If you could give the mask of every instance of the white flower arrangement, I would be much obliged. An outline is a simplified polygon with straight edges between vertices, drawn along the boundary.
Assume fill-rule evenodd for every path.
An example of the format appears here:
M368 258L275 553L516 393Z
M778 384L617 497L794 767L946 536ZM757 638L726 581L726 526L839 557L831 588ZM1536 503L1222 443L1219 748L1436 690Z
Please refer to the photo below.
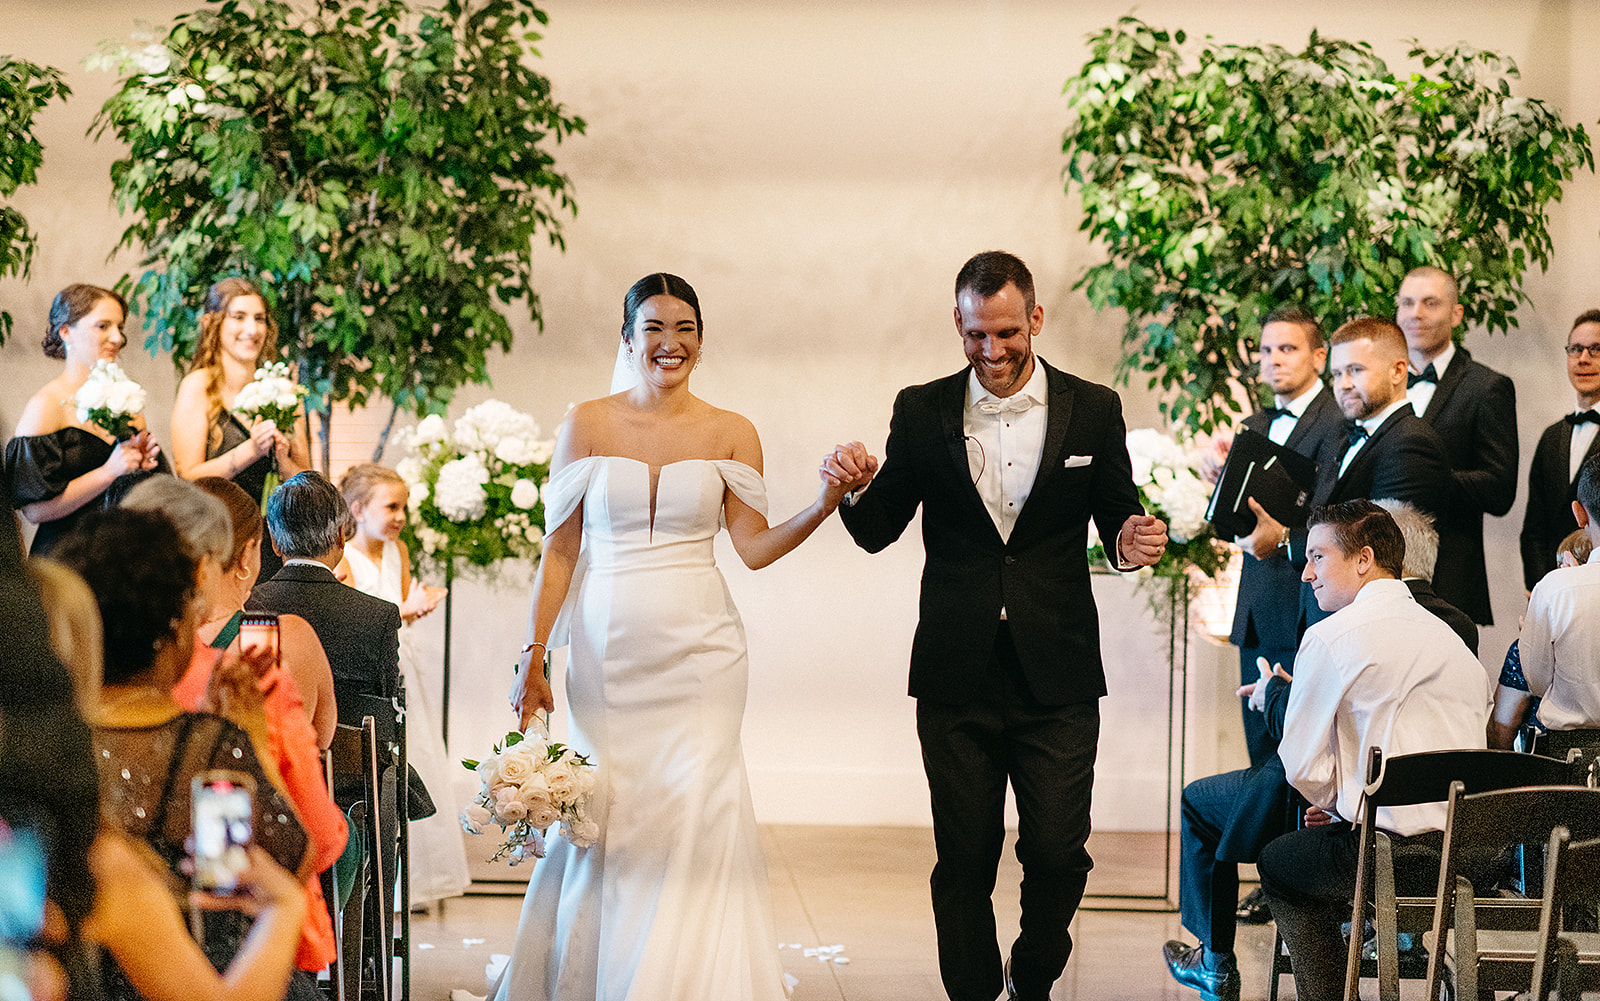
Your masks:
M462 556L470 567L489 568L507 558L539 559L543 540L543 484L547 483L554 442L544 438L535 419L499 400L489 400L466 411L451 427L441 415L428 415L401 437L410 452L395 468L409 486L407 542L420 561L438 565Z
M481 786L474 802L461 811L460 820L465 832L480 836L491 822L500 827L505 837L489 861L509 857L511 866L530 858L545 857L545 831L559 820L562 836L577 848L587 848L599 842L600 829L589 813L590 800L597 784L593 764L589 758L535 730L527 734L508 733L491 755L481 761L463 760L463 765L477 774Z
M120 442L131 437L137 432L133 419L143 412L146 402L146 392L140 385L128 378L119 365L112 361L101 359L94 364L87 380L73 397L79 422L91 423L105 430Z
M1145 510L1167 522L1168 542L1166 551L1153 569L1155 576L1176 576L1193 567L1213 577L1222 564L1214 545L1215 538L1205 517L1212 489L1199 475L1198 468L1203 449L1192 442L1183 443L1157 429L1143 428L1129 431L1126 437L1134 482ZM1090 560L1104 559L1104 548L1091 523Z
M295 381L286 362L270 362L257 368L252 381L240 389L231 408L234 413L253 420L271 421L280 433L293 435L301 402L308 394L308 389ZM265 512L268 499L280 482L276 453L272 455L271 468L265 480L261 498L262 511Z

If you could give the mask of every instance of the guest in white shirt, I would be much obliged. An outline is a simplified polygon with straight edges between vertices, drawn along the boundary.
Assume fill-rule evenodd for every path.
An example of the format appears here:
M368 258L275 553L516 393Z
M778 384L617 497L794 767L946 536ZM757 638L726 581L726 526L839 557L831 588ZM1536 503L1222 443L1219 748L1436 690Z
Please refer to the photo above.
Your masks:
M1523 671L1530 693L1541 698L1538 713L1541 724L1548 730L1568 730L1600 727L1600 548L1594 550L1583 565L1552 570L1533 589L1519 641ZM1587 458L1578 477L1577 498L1572 504L1574 516L1592 542L1600 542L1600 453Z
M1401 578L1405 541L1391 516L1369 500L1350 500L1318 509L1310 518L1305 577L1322 609L1333 614L1308 629L1299 649L1279 751L1289 781L1309 802L1305 827L1275 840L1261 854L1259 868L1267 901L1294 962L1297 996L1304 1001L1339 998L1343 990L1345 950L1339 926L1350 917L1359 834L1355 827L1368 747L1376 745L1388 756L1455 748L1483 748L1488 699L1485 672L1457 634L1416 602ZM1400 842L1439 848L1445 807L1438 804L1381 811L1378 822ZM1436 870L1417 874L1431 891ZM1411 871L1403 867L1397 874L1404 882Z

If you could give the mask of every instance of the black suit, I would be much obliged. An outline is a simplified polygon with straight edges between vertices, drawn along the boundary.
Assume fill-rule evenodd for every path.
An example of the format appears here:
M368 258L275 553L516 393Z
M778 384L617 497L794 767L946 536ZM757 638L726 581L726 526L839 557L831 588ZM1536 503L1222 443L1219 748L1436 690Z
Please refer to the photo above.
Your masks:
M1571 506L1576 497L1576 480L1569 475L1573 427L1563 419L1557 421L1545 429L1535 450L1529 472L1529 489L1520 541L1525 588L1530 591L1545 574L1556 567L1556 550L1562 540L1578 528ZM1585 461L1600 452L1600 435L1595 436L1585 453Z
M1438 519L1448 502L1451 480L1443 443L1435 432L1406 405L1398 408L1370 435L1342 474L1338 471L1345 449L1340 450L1339 460L1319 472L1319 486L1312 503L1318 506L1356 499L1391 499L1408 502ZM1302 629L1328 616L1318 606L1309 584L1301 585ZM1297 532L1291 544L1293 560L1303 568L1306 531ZM1444 541L1441 533L1439 564L1443 564Z
M1493 624L1483 539L1483 514L1504 516L1515 501L1519 450L1514 387L1510 379L1473 360L1466 349L1458 348L1448 367L1439 375L1437 387L1422 418L1432 426L1444 444L1451 474L1446 506L1436 512L1440 542L1434 580L1439 596L1468 614L1477 624Z
M1279 551L1261 561L1247 553L1242 562L1236 612L1229 641L1240 648L1241 685L1258 680L1257 657L1262 657L1291 671L1298 638L1300 570ZM1345 421L1331 390L1321 384L1285 442L1285 446L1316 461L1319 470L1337 462L1338 451L1343 442ZM1241 700L1246 742L1252 765L1262 764L1271 754L1277 743L1266 733L1261 714L1252 710ZM1258 412L1243 421L1244 429L1268 436L1274 415Z
M245 606L251 610L297 615L309 621L330 661L341 722L360 725L359 714L346 718L348 711L358 706L360 700L351 696L364 695L387 699L399 692L398 632L401 622L397 607L391 602L377 598L342 584L327 567L299 564L283 566L271 580L257 584Z
M898 539L920 505L925 556L919 619L911 653L909 692L918 699L918 726L930 788L938 861L931 881L942 977L952 1000L991 1001L1002 987L1001 965L990 898L1003 842L1003 805L1008 778L1017 797L1021 819L1018 853L1024 868L1021 932L1012 949L1012 977L1022 997L1044 997L1062 970L1072 947L1068 933L1091 863L1085 848L1099 719L1097 700L1106 690L1085 548L1087 525L1092 516L1103 539L1114 540L1128 516L1143 513L1132 479L1119 398L1113 391L1045 366L1049 394L1046 432L1036 479L1008 539L1003 540L970 475L962 427L968 371L901 391L895 403L884 461L871 487L840 515L861 547L875 553Z

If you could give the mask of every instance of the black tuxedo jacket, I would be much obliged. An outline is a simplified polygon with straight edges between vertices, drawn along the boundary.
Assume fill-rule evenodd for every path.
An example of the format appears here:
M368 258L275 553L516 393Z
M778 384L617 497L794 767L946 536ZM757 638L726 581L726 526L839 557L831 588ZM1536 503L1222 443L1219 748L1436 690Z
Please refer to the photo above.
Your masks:
M1444 444L1451 473L1446 505L1436 513L1439 536L1439 555L1433 580L1439 596L1468 614L1477 624L1493 623L1483 541L1483 514L1504 516L1515 501L1519 455L1514 387L1510 379L1473 360L1466 349L1458 348L1448 367L1440 375L1436 390L1422 418L1430 424Z
M918 623L911 654L909 694L943 703L971 703L971 670L991 658L1002 606L1030 692L1043 704L1060 705L1096 699L1106 692L1085 548L1088 522L1093 517L1103 540L1114 540L1128 516L1143 513L1132 478L1119 397L1112 390L1054 369L1043 361L1049 388L1047 428L1038 473L1009 539L1003 542L971 479L962 427L968 370L901 391L895 402L883 462L875 479L853 506L840 506L842 521L860 547L876 553L897 539L921 505L925 558Z
M399 691L398 633L401 623L397 605L344 585L324 566L285 565L270 580L257 584L245 606L250 610L302 616L313 626L331 665L337 706L358 706L354 695L368 695L388 699Z
M1380 427L1373 431L1341 476L1339 468L1346 446L1340 446L1338 458L1325 470L1319 470L1319 487L1312 501L1318 506L1356 499L1391 499L1409 502L1420 510L1438 517L1448 502L1451 479L1443 443L1427 423L1413 414L1409 406L1402 406L1389 416ZM1326 617L1316 603L1309 584L1301 585L1301 629ZM1292 540L1292 554L1297 566L1304 567L1305 530L1299 531ZM1436 568L1434 580L1439 580L1441 571ZM1442 558L1444 543L1441 537L1440 549Z
M1298 645L1299 587L1300 570L1280 551L1260 561L1247 552L1242 563L1236 611L1230 642L1242 648L1269 647L1292 649ZM1345 440L1345 421L1331 390L1324 386L1308 405L1285 443L1286 447L1315 460L1319 471L1337 463L1339 450ZM1257 412L1244 420L1245 429L1267 435L1271 422L1269 415Z
M1576 499L1576 481L1569 476L1572 428L1565 420L1559 420L1545 429L1536 448L1529 473L1529 490L1520 540L1525 587L1529 592L1542 577L1556 566L1556 550L1561 541L1578 528L1570 503ZM1596 435L1585 454L1586 460L1600 451L1600 435Z

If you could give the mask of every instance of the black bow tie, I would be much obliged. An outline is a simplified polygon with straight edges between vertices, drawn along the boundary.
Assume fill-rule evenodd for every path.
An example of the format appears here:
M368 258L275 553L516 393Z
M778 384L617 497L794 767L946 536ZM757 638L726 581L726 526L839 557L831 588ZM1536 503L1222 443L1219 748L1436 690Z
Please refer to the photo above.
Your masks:
M1259 411L1269 423L1277 418L1282 416L1291 415L1291 411L1285 407L1264 407Z
M1566 414L1563 419L1570 425L1575 428L1585 423L1600 424L1600 412L1591 409L1573 413Z
M1438 380L1438 376L1435 366L1430 363L1420 373L1408 374L1407 379L1407 389L1411 388L1420 382L1434 383L1437 387Z
M1369 436L1369 431L1365 426L1358 422L1354 422L1347 429L1348 443L1348 447L1353 448L1365 441Z

